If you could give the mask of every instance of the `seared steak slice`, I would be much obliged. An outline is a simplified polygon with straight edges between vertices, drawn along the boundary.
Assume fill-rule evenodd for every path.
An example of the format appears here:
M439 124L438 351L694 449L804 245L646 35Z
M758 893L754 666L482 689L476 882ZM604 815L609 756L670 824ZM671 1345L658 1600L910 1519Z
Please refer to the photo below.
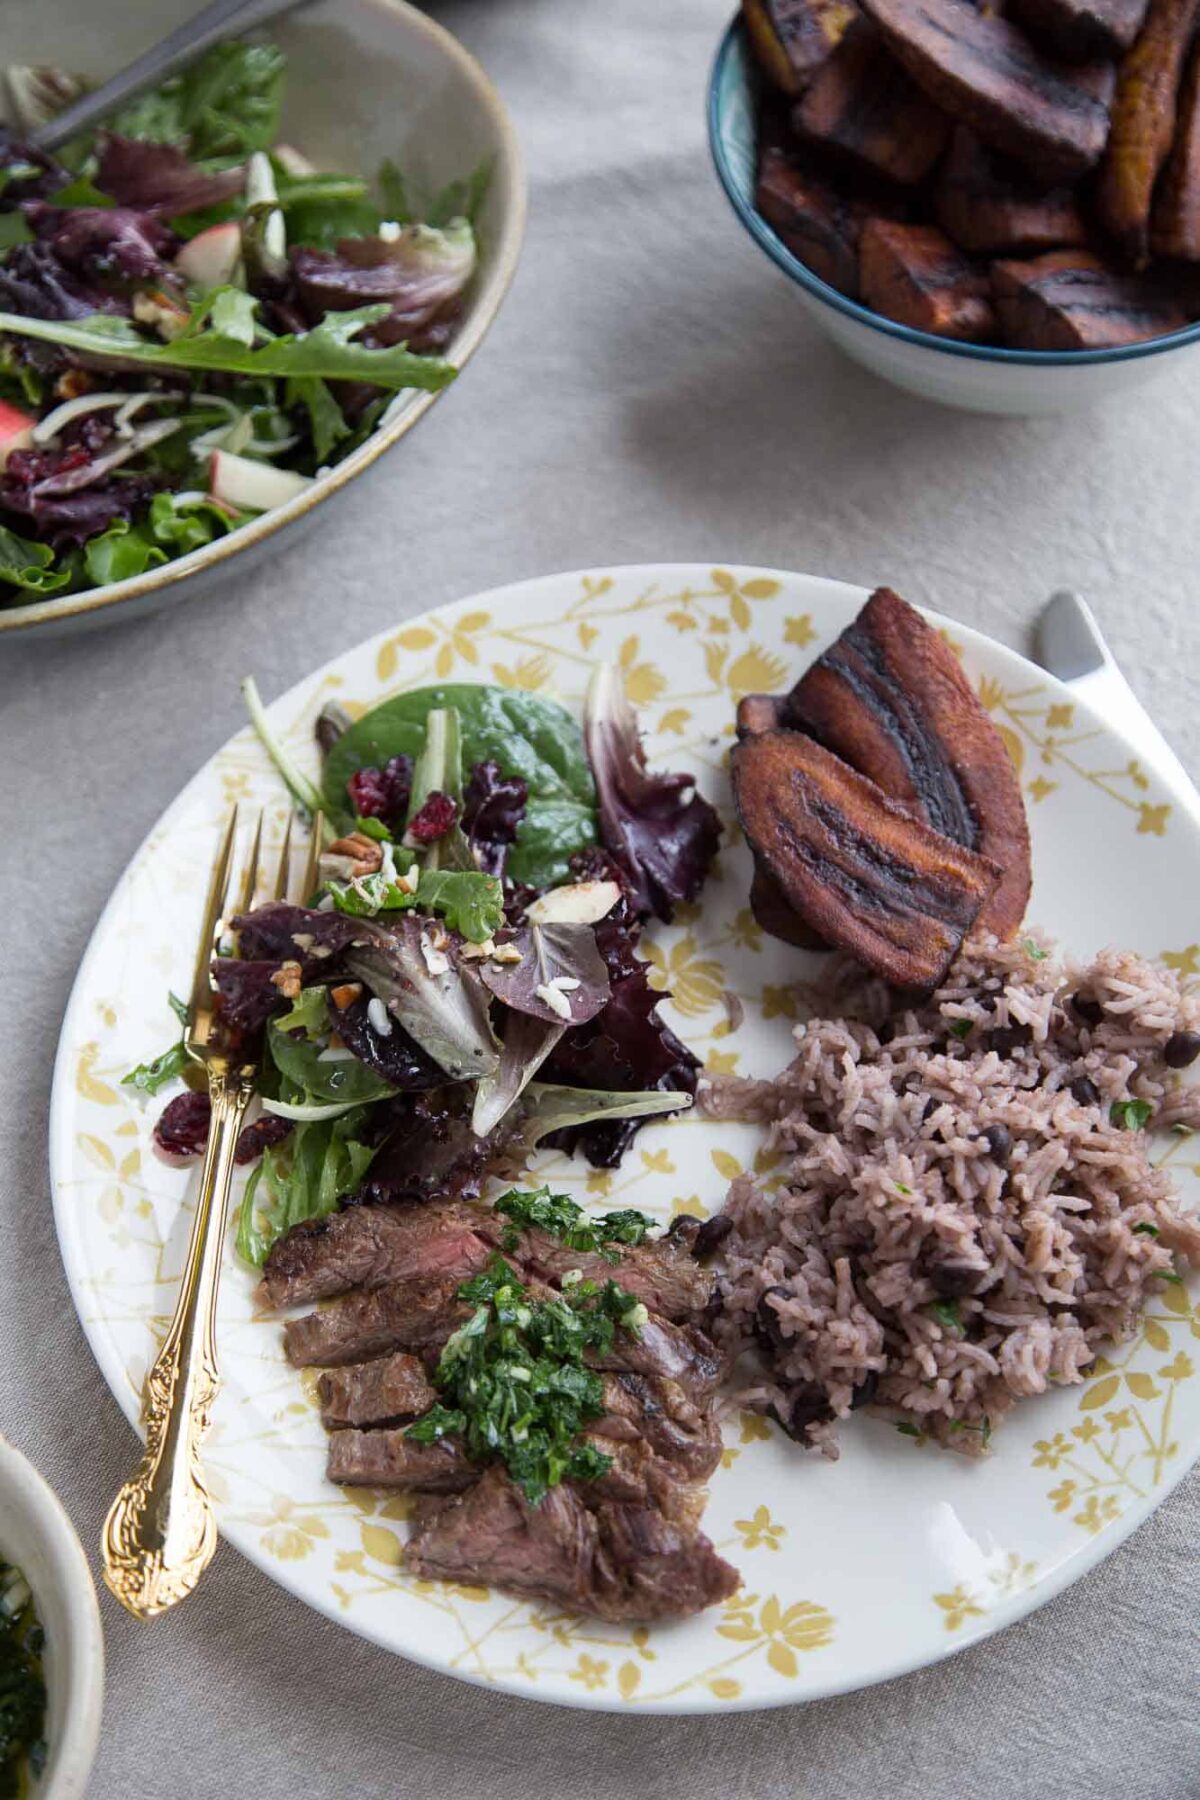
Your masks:
M435 1403L437 1396L419 1359L404 1352L395 1352L379 1359L327 1372L320 1378L321 1418L327 1429L380 1424L397 1419L415 1417L425 1412Z
M602 1284L611 1278L654 1312L672 1320L688 1321L699 1315L710 1300L715 1278L695 1261L683 1236L670 1233L639 1246L621 1249L619 1263L609 1263L602 1255L572 1250L551 1234L536 1228L521 1231L519 1242L511 1253L512 1259L540 1279L558 1285L569 1270L581 1270L584 1277ZM503 1237L503 1216L494 1214L491 1228L498 1243Z
M413 1277L465 1279L485 1264L492 1249L476 1231L481 1216L463 1205L449 1202L430 1206L354 1206L324 1218L299 1223L275 1242L267 1257L257 1297L262 1305L275 1308L314 1301L361 1287L370 1288Z
M611 1451L615 1444L643 1442L667 1465L678 1480L703 1483L720 1463L722 1443L720 1430L708 1406L698 1407L676 1381L626 1372L607 1375L604 1379L606 1414L591 1430L600 1448Z
M725 1370L719 1352L709 1339L695 1327L685 1327L651 1316L638 1335L618 1330L608 1355L589 1358L597 1369L617 1373L626 1373L670 1380L681 1386L692 1400L701 1404L711 1400Z
M738 1572L718 1554L710 1540L700 1532L688 1532L653 1508L605 1504L596 1513L600 1542L594 1573L597 1600L593 1609L602 1617L617 1620L648 1620L685 1617L729 1598L741 1584Z
M517 1593L548 1597L571 1610L615 1620L642 1620L685 1616L730 1595L738 1585L737 1573L718 1556L707 1538L676 1525L651 1508L604 1502L591 1511L579 1494L566 1485L552 1490L538 1507L531 1507L503 1471L493 1466L475 1486L453 1500L423 1502L406 1551L406 1567L417 1576L488 1584Z
M371 1486L432 1493L457 1493L476 1482L479 1470L467 1458L461 1446L449 1439L433 1444L421 1443L407 1436L403 1429L356 1430L333 1430L329 1439L327 1475L331 1481L344 1485Z
M471 1308L457 1297L458 1278L445 1278L433 1281L418 1276L371 1290L360 1290L284 1326L285 1347L289 1360L298 1367L357 1363L396 1349L421 1351L437 1349L457 1326L469 1316Z

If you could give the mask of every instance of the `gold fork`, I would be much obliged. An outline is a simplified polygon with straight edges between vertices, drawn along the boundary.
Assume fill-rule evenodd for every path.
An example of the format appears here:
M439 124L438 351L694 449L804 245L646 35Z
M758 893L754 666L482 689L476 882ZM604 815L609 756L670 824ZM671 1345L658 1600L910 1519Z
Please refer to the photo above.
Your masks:
M220 1385L215 1338L216 1308L236 1143L257 1080L257 1064L225 1049L216 1030L211 966L228 918L250 909L256 893L262 829L260 814L234 906L228 906L239 813L235 807L226 826L209 886L191 989L184 1040L187 1055L206 1070L212 1120L200 1177L200 1187L176 1309L161 1350L146 1377L142 1398L147 1447L137 1470L116 1496L101 1540L105 1581L118 1600L136 1617L152 1618L185 1598L199 1581L216 1548L215 1520L199 1457ZM289 814L271 898L287 898L293 819ZM304 899L313 891L321 836L319 819L309 845L301 893Z

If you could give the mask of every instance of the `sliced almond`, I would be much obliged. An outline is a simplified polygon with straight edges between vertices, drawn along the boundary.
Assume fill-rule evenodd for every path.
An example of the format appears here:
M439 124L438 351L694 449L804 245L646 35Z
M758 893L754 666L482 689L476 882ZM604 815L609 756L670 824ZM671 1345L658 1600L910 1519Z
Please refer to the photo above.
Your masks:
M561 886L547 891L528 907L526 917L531 924L563 923L595 924L608 915L621 898L621 887L617 882L608 880L591 880Z

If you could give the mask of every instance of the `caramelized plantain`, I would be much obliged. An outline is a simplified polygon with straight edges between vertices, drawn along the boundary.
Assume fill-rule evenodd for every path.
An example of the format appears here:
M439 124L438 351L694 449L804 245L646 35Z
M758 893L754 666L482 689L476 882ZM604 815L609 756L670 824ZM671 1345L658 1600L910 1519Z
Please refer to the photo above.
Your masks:
M882 316L943 337L967 341L981 341L993 334L995 323L986 273L972 265L946 236L934 226L906 224L874 217L862 229L859 250L859 280L863 300Z
M1105 149L1112 75L1106 64L1075 68L1051 61L1037 52L1021 32L1004 19L980 14L962 0L863 0L865 10L882 31L887 43L930 99L996 149L1015 158L1047 182L1075 179L1097 163Z
M782 712L786 702L782 697L763 694L746 694L738 703L736 715L737 734L739 738L757 734L778 728L782 721Z
M1113 105L1110 136L1095 195L1098 216L1125 255L1138 267L1148 260L1151 210L1155 184L1175 135L1177 99L1184 58L1200 9L1200 0L1151 0L1145 23L1133 47L1121 62Z
M790 903L786 895L764 862L756 856L750 895L750 907L755 920L766 933L797 948L817 951L831 948L825 939L806 922Z
M1192 49L1179 98L1178 123L1172 148L1155 197L1152 218L1151 242L1155 255L1195 261L1200 258L1200 43Z
M997 883L1001 871L987 858L956 844L888 799L879 788L814 741L795 731L778 731L746 738L735 747L731 760L734 798L746 837L793 909L828 942L845 950L897 987L925 991L940 980Z
M978 920L978 927L1008 937L1021 925L1031 886L1030 842L1019 782L1003 741L968 682L953 651L919 613L888 588L880 588L826 653L800 678L783 705L783 723L810 734L876 784L891 799L958 844L989 857L1004 873Z
M756 199L757 207L790 250L817 276L853 299L859 294L858 243L864 209L858 202L839 193L828 181L800 164L796 157L771 146L761 156Z
M1003 341L1010 346L1045 350L1098 349L1139 342L1182 329L1188 321L1184 308L1147 277L1114 271L1093 254L1078 249L1052 252L1030 261L998 260L992 264L991 279L994 301Z
M1119 57L1134 41L1145 17L1148 0L1010 0L1009 11L1034 39L1045 44L1049 51L1071 61Z
M860 16L856 0L742 0L742 17L757 60L775 86L791 97L797 97L831 53L853 20Z
M1086 226L1071 188L1061 186L1048 189L980 143L966 128L958 126L938 173L932 198L937 221L952 240L968 252L996 254L1035 253L1049 249L1082 245L1088 240Z
M849 29L791 114L796 135L861 170L907 186L924 180L944 149L949 127L944 115L930 103L882 44L878 35L864 20Z

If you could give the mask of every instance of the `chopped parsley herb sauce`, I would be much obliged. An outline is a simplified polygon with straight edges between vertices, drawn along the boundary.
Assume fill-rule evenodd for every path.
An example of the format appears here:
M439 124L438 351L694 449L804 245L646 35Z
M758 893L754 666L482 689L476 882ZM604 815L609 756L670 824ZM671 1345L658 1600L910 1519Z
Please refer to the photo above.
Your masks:
M534 1300L500 1255L492 1257L487 1269L460 1285L459 1296L474 1305L473 1315L447 1340L433 1378L442 1399L406 1433L419 1442L436 1443L448 1434L461 1434L468 1457L477 1462L500 1460L530 1503L536 1505L562 1480L596 1481L611 1468L612 1458L591 1444L577 1441L585 1426L605 1413L602 1377L584 1362L587 1352L607 1353L618 1329L639 1333L648 1316L645 1307L613 1281L565 1280L562 1293L547 1300Z
M511 1251L517 1247L521 1229L536 1227L560 1239L568 1248L584 1253L595 1253L615 1265L619 1260L619 1253L612 1245L638 1246L654 1228L654 1221L634 1209L617 1211L594 1217L589 1215L566 1195L552 1193L547 1186L532 1192L510 1191L495 1202L495 1210L511 1220L502 1242L503 1249Z
M36 1617L29 1589L19 1570L0 1559L0 1800L16 1800L27 1792L27 1777L41 1775L46 1756L45 1731L46 1693L41 1663L42 1629Z

